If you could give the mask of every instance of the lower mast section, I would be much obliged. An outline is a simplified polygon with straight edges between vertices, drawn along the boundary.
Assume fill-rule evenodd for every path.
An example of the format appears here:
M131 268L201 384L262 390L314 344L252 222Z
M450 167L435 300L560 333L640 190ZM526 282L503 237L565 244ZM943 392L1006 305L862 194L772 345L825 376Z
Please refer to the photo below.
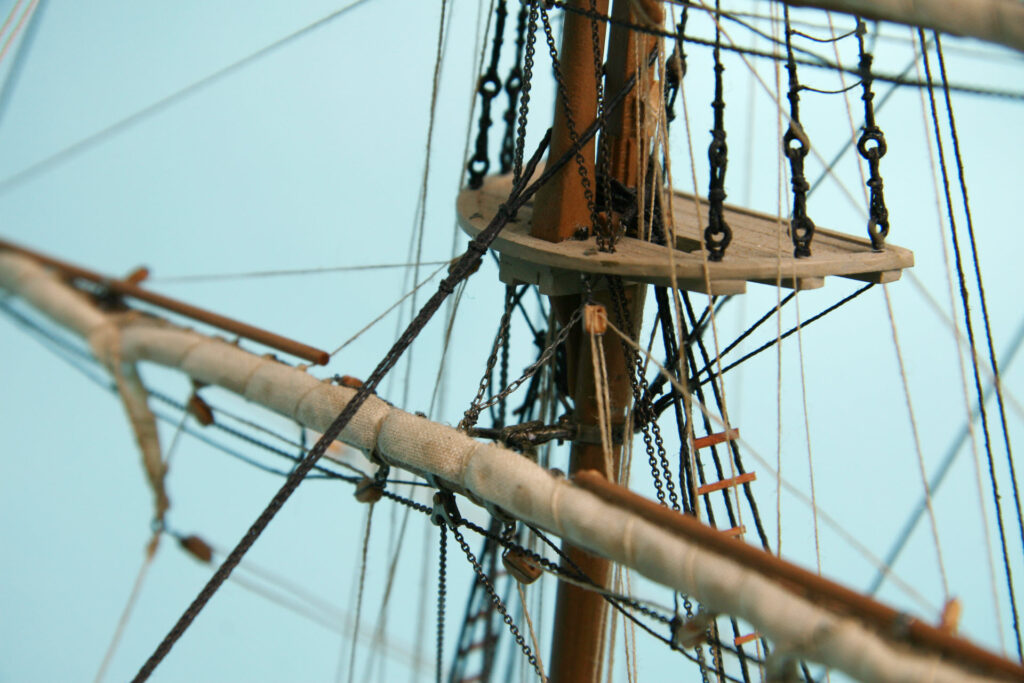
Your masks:
M598 434L601 420L599 391L607 402L604 418L611 421L612 440L607 451L599 440L578 441L573 444L569 467L571 474L590 468L604 473L610 481L618 481L625 421L632 393L627 359L618 341L605 346L591 338L591 332L575 329L567 339L568 385L574 405L573 419L583 434ZM581 12L565 12L559 90L549 160L556 160L567 151L576 137L598 116L599 65L604 62L604 22L592 20ZM558 585L550 669L551 683L596 683L601 682L608 609L601 594L563 582ZM538 193L530 235L557 243L588 232L612 232L613 217L596 205L601 182L598 178L594 141L583 147L576 163L568 164ZM627 187L636 187L641 181L639 150L646 148L634 114L647 84L639 83L609 118L602 135L602 166L606 172ZM551 296L551 305L562 325L582 303L593 303L612 313L615 323L634 336L638 333L623 321L641 321L643 305L643 286L624 286L618 302L608 290L579 295ZM605 89L621 87L655 46L655 39L637 34L618 26L612 26ZM563 545L568 571L580 571L599 587L609 588L612 566L609 561L567 543ZM572 0L577 9L607 14L608 1L588 2ZM633 20L631 3L616 0L613 13ZM660 5L645 2L647 12L661 15ZM604 367L603 387L598 385L596 367Z

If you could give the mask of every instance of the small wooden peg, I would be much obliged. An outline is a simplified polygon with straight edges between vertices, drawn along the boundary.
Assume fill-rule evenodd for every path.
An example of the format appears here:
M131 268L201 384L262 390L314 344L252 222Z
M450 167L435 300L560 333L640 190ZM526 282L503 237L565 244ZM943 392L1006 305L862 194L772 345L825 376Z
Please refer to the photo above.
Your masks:
M957 598L952 598L946 602L942 611L938 628L943 631L951 635L957 632L959 622L962 611L962 602Z
M363 382L357 378L349 375L342 375L337 380L339 385L353 389L358 389L363 386Z
M133 285L137 285L149 278L150 272L148 268L144 266L140 266L127 275L124 279L124 281Z
M607 312L603 305L588 305L584 305L584 328L587 333L592 334L603 335L607 329Z
M527 586L537 580L543 571L540 565L535 562L532 558L516 548L509 548L502 554L502 562L508 574L521 583Z
M211 407L194 391L188 400L187 407L188 412L204 427L212 425L215 421Z
M199 537L194 534L184 538L180 538L179 542L182 548L196 559L204 563L209 564L212 560L213 553L211 547Z
M745 525L740 525L738 526L723 530L722 533L727 536L734 537L738 537L744 534L746 530Z

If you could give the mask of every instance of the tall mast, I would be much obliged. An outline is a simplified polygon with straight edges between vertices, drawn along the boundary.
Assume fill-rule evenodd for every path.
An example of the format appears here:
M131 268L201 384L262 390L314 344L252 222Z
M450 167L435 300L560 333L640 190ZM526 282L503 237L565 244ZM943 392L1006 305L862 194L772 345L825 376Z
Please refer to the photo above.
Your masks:
M560 58L563 89L557 101L549 160L559 159L571 146L574 138L598 115L598 66L604 62L605 22L589 19L571 8L607 13L608 1L571 0L565 18ZM598 683L601 679L607 618L606 603L601 595L564 582L558 585L550 674L552 683ZM597 187L595 143L591 141L582 151L582 174L579 160L568 164L538 193L530 235L554 242L570 239L582 229L593 233ZM607 395L612 425L611 463L609 472L601 443L574 442L571 453L570 473L591 469L605 472L610 479L618 480L626 411L632 398L629 369L620 344L612 342L603 348L603 363L607 371ZM601 147L609 154L603 165L613 179L633 190L642 183L642 144L638 143L638 98L644 97L650 84L638 83L608 121ZM579 331L568 337L568 384L574 404L573 419L583 432L594 433L599 421L598 400L591 343L586 332ZM615 23L610 30L608 71L604 92L617 92L654 47L653 38L632 32ZM602 288L592 294L593 302L603 306L620 326L625 318L637 325L642 317L643 289L634 285L624 287L625 305L613 301L610 293ZM611 562L565 543L563 551L596 585L609 586ZM561 324L581 305L582 294L549 297ZM629 1L615 0L613 15L631 23L638 22ZM649 18L661 17L661 7L655 2L644 2ZM609 213L601 218L611 225L616 219ZM581 174L590 185L589 197L581 179Z

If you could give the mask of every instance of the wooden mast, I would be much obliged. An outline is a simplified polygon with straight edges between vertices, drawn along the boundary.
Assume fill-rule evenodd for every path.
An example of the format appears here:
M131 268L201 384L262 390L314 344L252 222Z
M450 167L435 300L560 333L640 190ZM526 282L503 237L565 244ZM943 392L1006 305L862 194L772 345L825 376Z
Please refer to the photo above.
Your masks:
M605 22L594 21L576 12L566 11L560 59L566 92L557 101L549 159L558 159L571 146L573 138L597 116L597 77L594 63L603 61ZM552 652L549 671L551 683L598 683L602 677L607 609L603 596L563 582L558 585ZM554 242L569 239L582 228L592 232L592 212L580 176L578 161L568 164L538 193L530 235ZM639 82L609 121L607 132L609 174L628 187L636 188L641 178L637 134L637 97L642 98L649 88ZM588 336L577 328L567 339L569 386L574 403L574 422L589 428L598 424L597 390L593 369L595 361ZM603 347L614 441L611 447L611 480L619 478L622 427L632 394L627 362L619 343L613 342ZM636 68L636 54L648 55L655 39L645 36L634 42L632 31L613 25L605 92L617 92ZM596 585L608 587L611 567L609 561L565 543L564 552ZM606 470L605 453L600 443L575 442L572 448L569 471ZM583 302L581 295L551 296L551 304L562 325ZM643 289L634 285L624 287L628 319L638 324L642 315ZM582 150L584 173L594 194L598 191L594 141ZM570 7L607 14L609 0L598 0L595 5L583 0L571 0ZM600 290L592 297L614 317L615 306L608 291ZM628 1L616 0L614 14L635 22ZM654 6L654 17L660 16L660 7Z

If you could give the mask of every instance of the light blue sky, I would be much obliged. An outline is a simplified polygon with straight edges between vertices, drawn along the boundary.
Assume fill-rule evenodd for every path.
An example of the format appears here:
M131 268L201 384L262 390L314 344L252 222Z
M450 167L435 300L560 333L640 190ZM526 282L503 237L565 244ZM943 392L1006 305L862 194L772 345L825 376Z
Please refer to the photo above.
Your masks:
M113 275L149 265L154 289L332 350L408 290L408 274L386 271L189 284L158 280L180 275L405 262L422 175L440 2L370 2L15 184L5 180L343 6L337 1L230 3L50 2L44 3L33 41L0 115L0 235ZM149 531L150 499L118 402L0 316L0 548L0 681L81 680L94 675L134 580ZM883 296L877 288L803 334L808 411L818 504L875 553L880 555L922 491ZM348 655L346 638L231 583L216 597L158 672L157 680L330 680ZM1019 190L1024 154L1022 103L974 96L954 97L996 348L1004 349L1019 324ZM365 511L345 486L313 480L304 484L248 558L352 613ZM943 307L949 305L918 91L904 88L878 116L891 148L882 168L893 224L891 240L916 251L916 276ZM932 471L964 418L955 349L947 330L908 277L890 288L926 468ZM184 437L175 452L170 481L172 526L223 547L234 545L280 483ZM454 12L437 103L423 259L449 258L475 60L476 2L449 0ZM964 630L990 646L998 645L969 449L935 500L951 592L965 598ZM731 55L726 62L730 200L774 212L777 193L774 106ZM130 677L210 573L167 541L161 547L108 678ZM498 318L503 291L490 264L474 276L463 297L438 418L455 424L473 394ZM436 529L415 518L409 525L388 624L391 635L407 653L422 639L426 681L433 676ZM777 361L771 352L727 382L731 418L754 449L774 464L776 454ZM783 476L806 491L809 482L796 339L782 354ZM949 38L950 76L954 81L1020 87L1024 68L1020 57ZM694 46L686 86L699 192L706 192L711 56ZM829 158L850 129L841 97L806 94L802 114L812 140ZM408 410L428 410L438 369L443 324L438 319L414 347ZM377 507L363 616L370 627L377 617L397 510ZM391 316L335 358L325 372L367 376L397 332ZM896 569L936 605L943 600L930 537L922 526ZM859 588L869 582L872 568L832 532L822 531L823 571ZM791 496L783 496L784 554L810 567L815 563L810 514ZM863 221L832 183L811 199L812 216L821 225L862 235ZM723 339L776 301L772 288L752 286L744 301L730 304L719 322ZM450 542L449 653L470 575ZM549 68L540 60L531 109L530 149L551 111ZM643 645L639 659L644 680L663 680L677 663L664 648ZM799 297L803 319L854 289L838 280ZM681 189L692 189L682 116L673 129L674 179ZM880 41L877 64L888 73L901 70L910 57L905 42ZM775 483L769 472L759 469L756 490L774 540ZM179 398L188 394L183 381L147 367L146 380ZM291 435L293 426L215 394L226 405ZM512 371L528 363L533 350L524 329L517 329ZM837 172L859 199L859 178L848 156ZM401 404L404 365L380 393ZM822 88L839 87L827 73L804 69L800 76ZM1021 543L1011 535L1014 576L1024 577ZM409 670L393 660L381 680L406 679ZM905 594L886 588L884 598L917 611ZM1024 378L1015 366L1003 380L1012 393ZM1020 404L1011 411L1011 432L1020 433ZM1003 489L1004 513L1012 521L1010 489ZM774 88L773 72L759 63L763 80ZM671 597L652 588L647 594L665 603ZM856 53L845 41L844 60Z

